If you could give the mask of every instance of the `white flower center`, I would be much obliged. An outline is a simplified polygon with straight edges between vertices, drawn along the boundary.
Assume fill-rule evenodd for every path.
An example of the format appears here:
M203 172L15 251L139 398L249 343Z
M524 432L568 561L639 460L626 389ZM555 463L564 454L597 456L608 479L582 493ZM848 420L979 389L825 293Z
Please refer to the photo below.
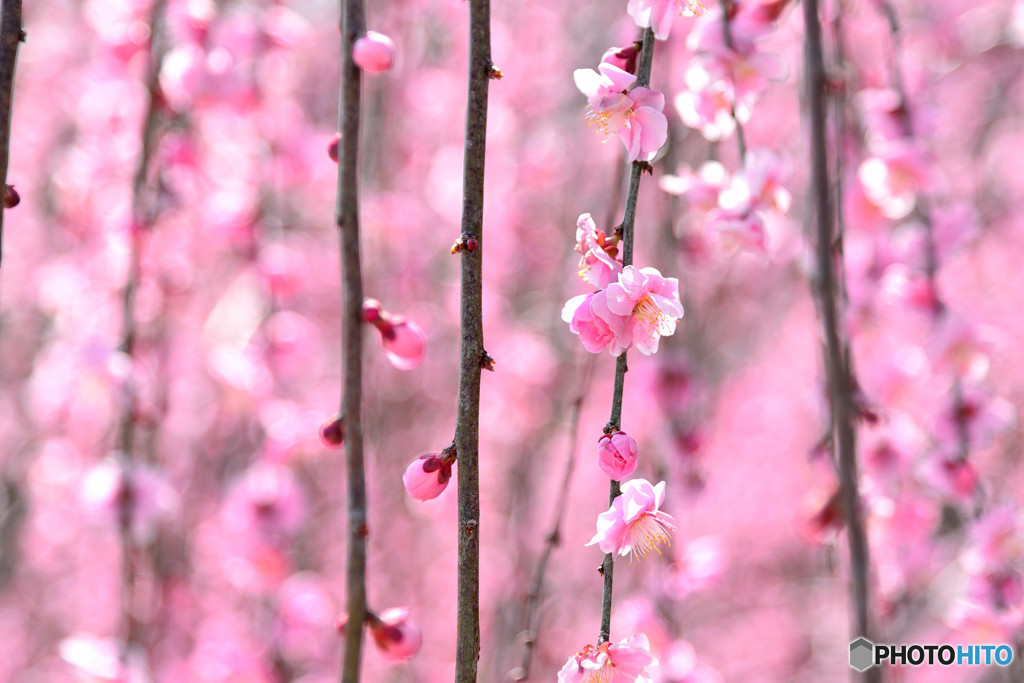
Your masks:
M652 550L661 555L660 545L669 545L671 540L671 532L675 529L674 525L647 512L630 525L629 531L630 535L631 555L630 564L634 558L643 560Z

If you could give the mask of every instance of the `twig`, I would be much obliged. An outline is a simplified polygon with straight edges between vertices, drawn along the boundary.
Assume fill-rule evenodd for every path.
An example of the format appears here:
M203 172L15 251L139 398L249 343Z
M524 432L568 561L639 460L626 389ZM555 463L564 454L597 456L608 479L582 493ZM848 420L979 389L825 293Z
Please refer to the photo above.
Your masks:
M347 513L346 600L347 621L340 679L343 683L357 683L360 678L363 626L367 615L366 592L366 541L368 525L361 412L362 396L362 311L363 293L360 254L358 189L361 73L353 58L354 42L365 33L365 8L363 0L344 0L342 12L342 60L339 114L340 143L335 216L339 233L342 268L343 300L342 330L343 378L341 413L343 417L347 486Z
M740 160L740 166L743 166L746 155L746 142L743 127L736 114L735 101L736 86L732 68L730 64L729 75L732 81L731 85L733 89L733 100L730 104L730 113L735 125L737 144ZM720 6L722 14L722 20L723 40L727 49L737 55L732 37L730 26L729 11L730 0L720 0Z
M165 52L160 35L166 7L166 0L157 0L152 9L149 63L146 79L148 99L141 132L141 147L132 183L132 222L129 235L130 244L129 269L122 293L122 331L119 349L129 360L130 371L124 382L124 397L116 434L115 453L121 473L121 491L118 503L118 524L122 550L121 569L123 624L123 640L120 654L122 666L127 667L130 650L140 639L141 624L134 617L135 556L132 532L135 498L133 477L135 429L137 424L137 390L134 374L136 343L135 297L140 278L142 241L145 231L151 228L156 217L156 207L148 191L148 182L161 121L162 102L159 96L159 78Z
M484 357L482 310L482 279L484 180L488 94L492 70L490 39L490 0L470 0L470 44L463 182L462 233L474 237L479 244L476 250L462 252L461 291L461 348L458 401L455 441L458 457L458 582L456 680L460 683L476 682L480 647L479 612L479 557L480 511L478 457L481 370Z
M14 80L19 43L25 41L25 34L22 25L22 0L4 0L0 9L0 191L5 190L9 163ZM2 244L4 207L0 204L0 263L2 263Z
M648 163L636 160L632 165L622 225L623 267L632 265L635 217L640 181ZM614 553L608 553L604 557L601 567L601 571L604 581L602 601L602 616L598 644L604 643L610 639L610 629L613 588ZM627 353L623 352L617 359L611 412L605 432L616 431L621 425L622 401L625 375L627 371ZM644 30L637 79L637 86L648 86L651 74L655 39L653 29L649 27ZM612 480L609 487L609 506L620 493L619 481Z
M857 467L855 451L855 410L848 367L844 361L843 350L839 329L832 247L834 215L830 207L829 174L826 143L825 74L817 0L804 0L805 40L805 75L806 98L811 126L811 167L813 203L817 229L816 250L818 272L817 280L826 341L826 368L833 425L838 447L840 490L847 526L850 555L854 614L853 637L870 637L869 554L859 508ZM877 668L867 671L867 680L881 680Z
M529 586L525 611L525 637L523 658L520 666L510 674L512 680L520 681L527 680L534 648L537 640L540 623L539 605L549 560L554 550L561 542L561 531L567 507L572 473L575 469L576 456L578 448L579 419L589 382L590 373L593 363L593 356L588 356L583 370L578 392L572 404L569 423L569 453L558 496L558 501L550 532L545 536L545 547Z

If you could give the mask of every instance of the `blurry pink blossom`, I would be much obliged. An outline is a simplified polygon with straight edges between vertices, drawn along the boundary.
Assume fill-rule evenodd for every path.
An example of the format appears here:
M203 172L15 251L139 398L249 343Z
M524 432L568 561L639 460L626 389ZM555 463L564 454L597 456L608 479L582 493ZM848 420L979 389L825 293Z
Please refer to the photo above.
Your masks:
M931 487L949 501L966 507L971 506L978 501L981 492L979 488L980 478L978 472L970 462L940 454L936 454L924 461L920 468L919 477L922 482Z
M854 98L854 104L859 111L869 140L876 144L902 139L906 136L906 118L907 112L904 107L899 93L891 89L885 88L868 88L858 92Z
M1001 397L993 396L986 386L970 383L961 383L959 394L954 391L937 418L934 430L937 438L945 444L958 444L964 439L970 448L981 448L989 445L994 437L1008 428L1015 422L1016 412L1013 404Z
M946 617L946 623L970 642L977 643L1011 642L1016 631L1022 626L1022 613L1017 609L1004 614L996 610L993 606L970 601L959 601L952 606Z
M452 475L452 465L456 461L445 452L424 454L412 462L403 475L403 482L409 495L416 500L423 501L434 499L444 491Z
M927 189L929 180L928 161L926 155L916 144L900 140L889 142L882 146L876 154L863 161L858 170L858 176L866 197L881 210L882 214L892 220L899 220L909 215L916 208L918 191Z
M364 71L371 73L385 72L391 69L394 61L395 47L392 41L388 36L369 30L365 35L357 39L353 47L353 58L357 66Z
M179 508L179 497L163 472L147 465L133 465L127 474L115 457L108 457L94 466L86 473L81 485L81 499L85 511L111 524L118 524L124 510L128 509L131 528L131 535L136 544L145 545L152 541L159 524L176 514Z
M409 609L405 608L391 608L386 610L378 617L372 614L368 615L368 622L370 631L379 653L383 659L396 662L408 660L418 652L422 644L422 632L416 624L408 619Z
M390 314L382 310L380 302L373 299L366 299L363 304L362 313L363 320L373 325L380 332L383 347L388 360L397 368L403 370L411 370L419 366L424 359L426 351L426 336L417 324L403 316Z
M719 194L729 183L730 177L724 166L719 161L707 161L696 172L688 166L682 166L675 175L664 175L659 178L659 187L669 194L685 197L690 207L705 213L717 206Z
M675 640L664 652L658 676L654 678L655 683L721 683L723 678L716 670L705 664L699 662L694 647L688 642L684 640Z
M616 644L605 642L598 646L588 645L569 658L558 674L558 683L616 683L620 681L634 681L638 683L650 683L651 679L646 667L657 665L657 661L650 653L650 647L646 636L641 634L624 639Z
M659 510L664 500L665 481L653 486L645 479L633 479L622 484L620 496L616 497L608 511L600 514L597 521L597 532L587 545L599 544L600 549L606 553L617 553L623 556L630 555L630 561L643 558L653 550L660 554L659 546L670 543L672 533L676 527L672 516Z
M706 10L700 0L630 0L627 6L627 11L637 25L644 28L651 27L657 40L667 40L677 16L701 16Z
M599 288L603 288L616 280L622 268L621 263L613 256L618 253L617 238L609 240L603 231L598 230L590 214L586 213L578 217L576 237L576 252L581 254L578 270L581 279Z
M709 588L724 574L728 564L725 548L725 542L718 536L704 536L691 541L679 551L672 566L668 586L674 596L679 600L691 593Z
M768 85L768 81L778 79L782 73L778 61L774 56L761 53L746 57L732 50L717 54L704 54L693 60L684 74L684 89L677 94L674 103L678 113L686 125L699 131L707 140L714 141L729 137L734 132L737 122L744 124L750 119L754 106Z
M612 355L618 355L631 346L635 346L646 356L658 351L660 337L672 335L675 331L677 321L685 314L679 299L678 280L674 278L664 278L657 269L649 267L640 269L627 265L619 275L618 281L607 286L607 307L612 316L618 316L626 319L626 324L616 335L616 347L612 351Z
M598 441L598 463L601 470L613 480L618 481L631 474L635 471L637 466L638 450L636 442L623 431L618 431L610 435L603 435Z
M297 531L305 518L306 509L305 498L290 469L282 465L269 462L258 462L249 468L230 488L221 513L222 522L228 534L257 534L263 536L290 536Z
M1024 521L1019 510L1014 505L1004 504L992 508L976 521L970 530L968 544L961 556L961 562L966 572L972 575L1001 574L1010 569L1024 569Z
M61 659L71 666L82 680L95 681L110 681L118 683L145 683L152 680L146 666L144 653L137 648L132 648L128 655L127 667L121 658L122 642L115 638L101 638L88 633L79 632L63 639L58 646L58 653Z

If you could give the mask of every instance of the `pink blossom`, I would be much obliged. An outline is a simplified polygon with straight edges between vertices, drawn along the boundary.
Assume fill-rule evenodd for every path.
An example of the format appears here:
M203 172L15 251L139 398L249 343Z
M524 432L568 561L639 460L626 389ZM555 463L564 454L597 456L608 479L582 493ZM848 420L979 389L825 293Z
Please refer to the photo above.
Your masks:
M620 430L610 435L603 435L598 441L598 463L601 470L613 480L618 481L633 473L637 467L638 451L636 441Z
M394 61L395 47L392 41L388 36L369 30L365 35L357 39L353 47L353 58L357 66L364 71L371 73L385 72L391 69Z
M422 631L416 624L408 619L409 609L405 608L390 608L378 616L368 615L369 629L381 657L386 660L398 662L408 660L418 652L422 644Z
M625 92L636 80L635 76L609 63L600 63L597 72L590 69L579 69L574 72L574 79L579 90L588 97L588 111L586 117L589 125L596 125L597 132L607 136L618 135L626 148L629 162L652 159L667 139L667 120L664 115L664 94L641 85Z
M612 315L608 308L606 291L602 290L597 292L578 296L571 299L564 305L562 312L562 320L570 324L570 330L579 336L586 350L592 353L599 353L610 347L612 355L620 355L628 346L620 347L617 341L625 329L626 323L624 317Z
M234 535L256 533L265 536L290 536L297 531L305 518L306 502L303 493L290 469L279 464L268 462L258 462L248 469L231 487L221 512L222 522L227 533Z
M577 241L576 248L577 253L581 254L578 269L579 274L582 279L598 288L603 288L616 280L622 268L621 264L614 256L617 252L617 239L609 240L603 231L598 230L590 214L586 213L578 217L576 237Z
M873 156L863 161L858 170L858 177L868 200L877 206L886 217L892 220L899 220L909 215L916 206L918 192L927 188L929 180L928 163L925 153L914 143L902 141L893 141L887 143Z
M108 457L91 468L81 482L81 501L86 512L110 524L117 524L125 506L130 507L131 536L136 543L143 545L150 543L154 538L159 524L177 513L180 503L178 495L163 472L147 465L135 464L127 473L116 457Z
M1018 509L1011 505L1002 505L992 508L971 527L969 544L960 559L968 574L977 575L1004 573L1009 569L1024 566L1024 522Z
M607 289L607 308L611 315L625 319L626 323L616 334L616 346L611 352L615 356L631 346L635 346L646 356L657 351L660 337L672 335L676 327L676 321L685 314L679 299L678 280L674 278L664 278L657 269L649 267L640 269L627 265L620 274L617 282L609 285ZM619 326L612 325L613 331Z
M717 161L707 161L696 172L688 166L682 166L675 175L664 175L659 178L659 187L669 194L685 197L690 207L706 213L717 206L719 194L730 182L729 174L723 165Z
M638 683L650 683L651 679L646 667L657 665L657 661L650 653L650 647L646 636L641 634L624 639L616 644L605 642L598 646L588 645L570 657L558 674L558 683L614 683L620 681L634 681Z
M608 49L602 57L601 63L607 63L616 67L628 73L633 74L636 70L636 62L640 51L641 43L636 42L631 45L623 48L613 47Z
M412 498L421 501L431 500L438 496L445 490L451 477L454 460L445 454L443 458L441 453L429 453L419 457L410 464L403 476L403 482L407 491Z
M669 36L673 25L677 16L701 16L706 10L700 0L630 0L627 6L627 11L637 25L644 28L651 27L657 40L666 40Z
M678 113L686 125L699 131L707 139L713 141L726 138L734 132L737 120L742 125L750 119L754 106L770 80L777 80L784 72L775 56L762 53L745 56L732 50L719 53L701 55L692 61L684 74L685 87L676 97L674 103Z
M665 481L653 486L645 479L636 479L623 483L620 496L616 497L608 511L599 514L597 524L597 532L587 545L599 544L600 549L606 553L616 552L622 556L630 555L630 561L643 558L653 550L660 554L659 546L670 543L671 535L676 527L672 515L659 511L664 499Z

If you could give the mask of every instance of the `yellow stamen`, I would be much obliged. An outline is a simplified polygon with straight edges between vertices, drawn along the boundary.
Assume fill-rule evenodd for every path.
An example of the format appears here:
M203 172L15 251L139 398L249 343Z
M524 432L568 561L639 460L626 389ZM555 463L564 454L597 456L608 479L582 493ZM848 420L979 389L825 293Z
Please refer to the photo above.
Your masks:
M675 529L674 525L651 514L645 514L630 525L631 550L630 565L634 558L643 560L652 550L661 555L660 545L670 545L671 537L671 532Z
M674 324L675 320L664 313L647 293L634 307L633 313L641 324L642 328L647 331L650 338L654 338L655 332L659 335L670 335L674 330Z

